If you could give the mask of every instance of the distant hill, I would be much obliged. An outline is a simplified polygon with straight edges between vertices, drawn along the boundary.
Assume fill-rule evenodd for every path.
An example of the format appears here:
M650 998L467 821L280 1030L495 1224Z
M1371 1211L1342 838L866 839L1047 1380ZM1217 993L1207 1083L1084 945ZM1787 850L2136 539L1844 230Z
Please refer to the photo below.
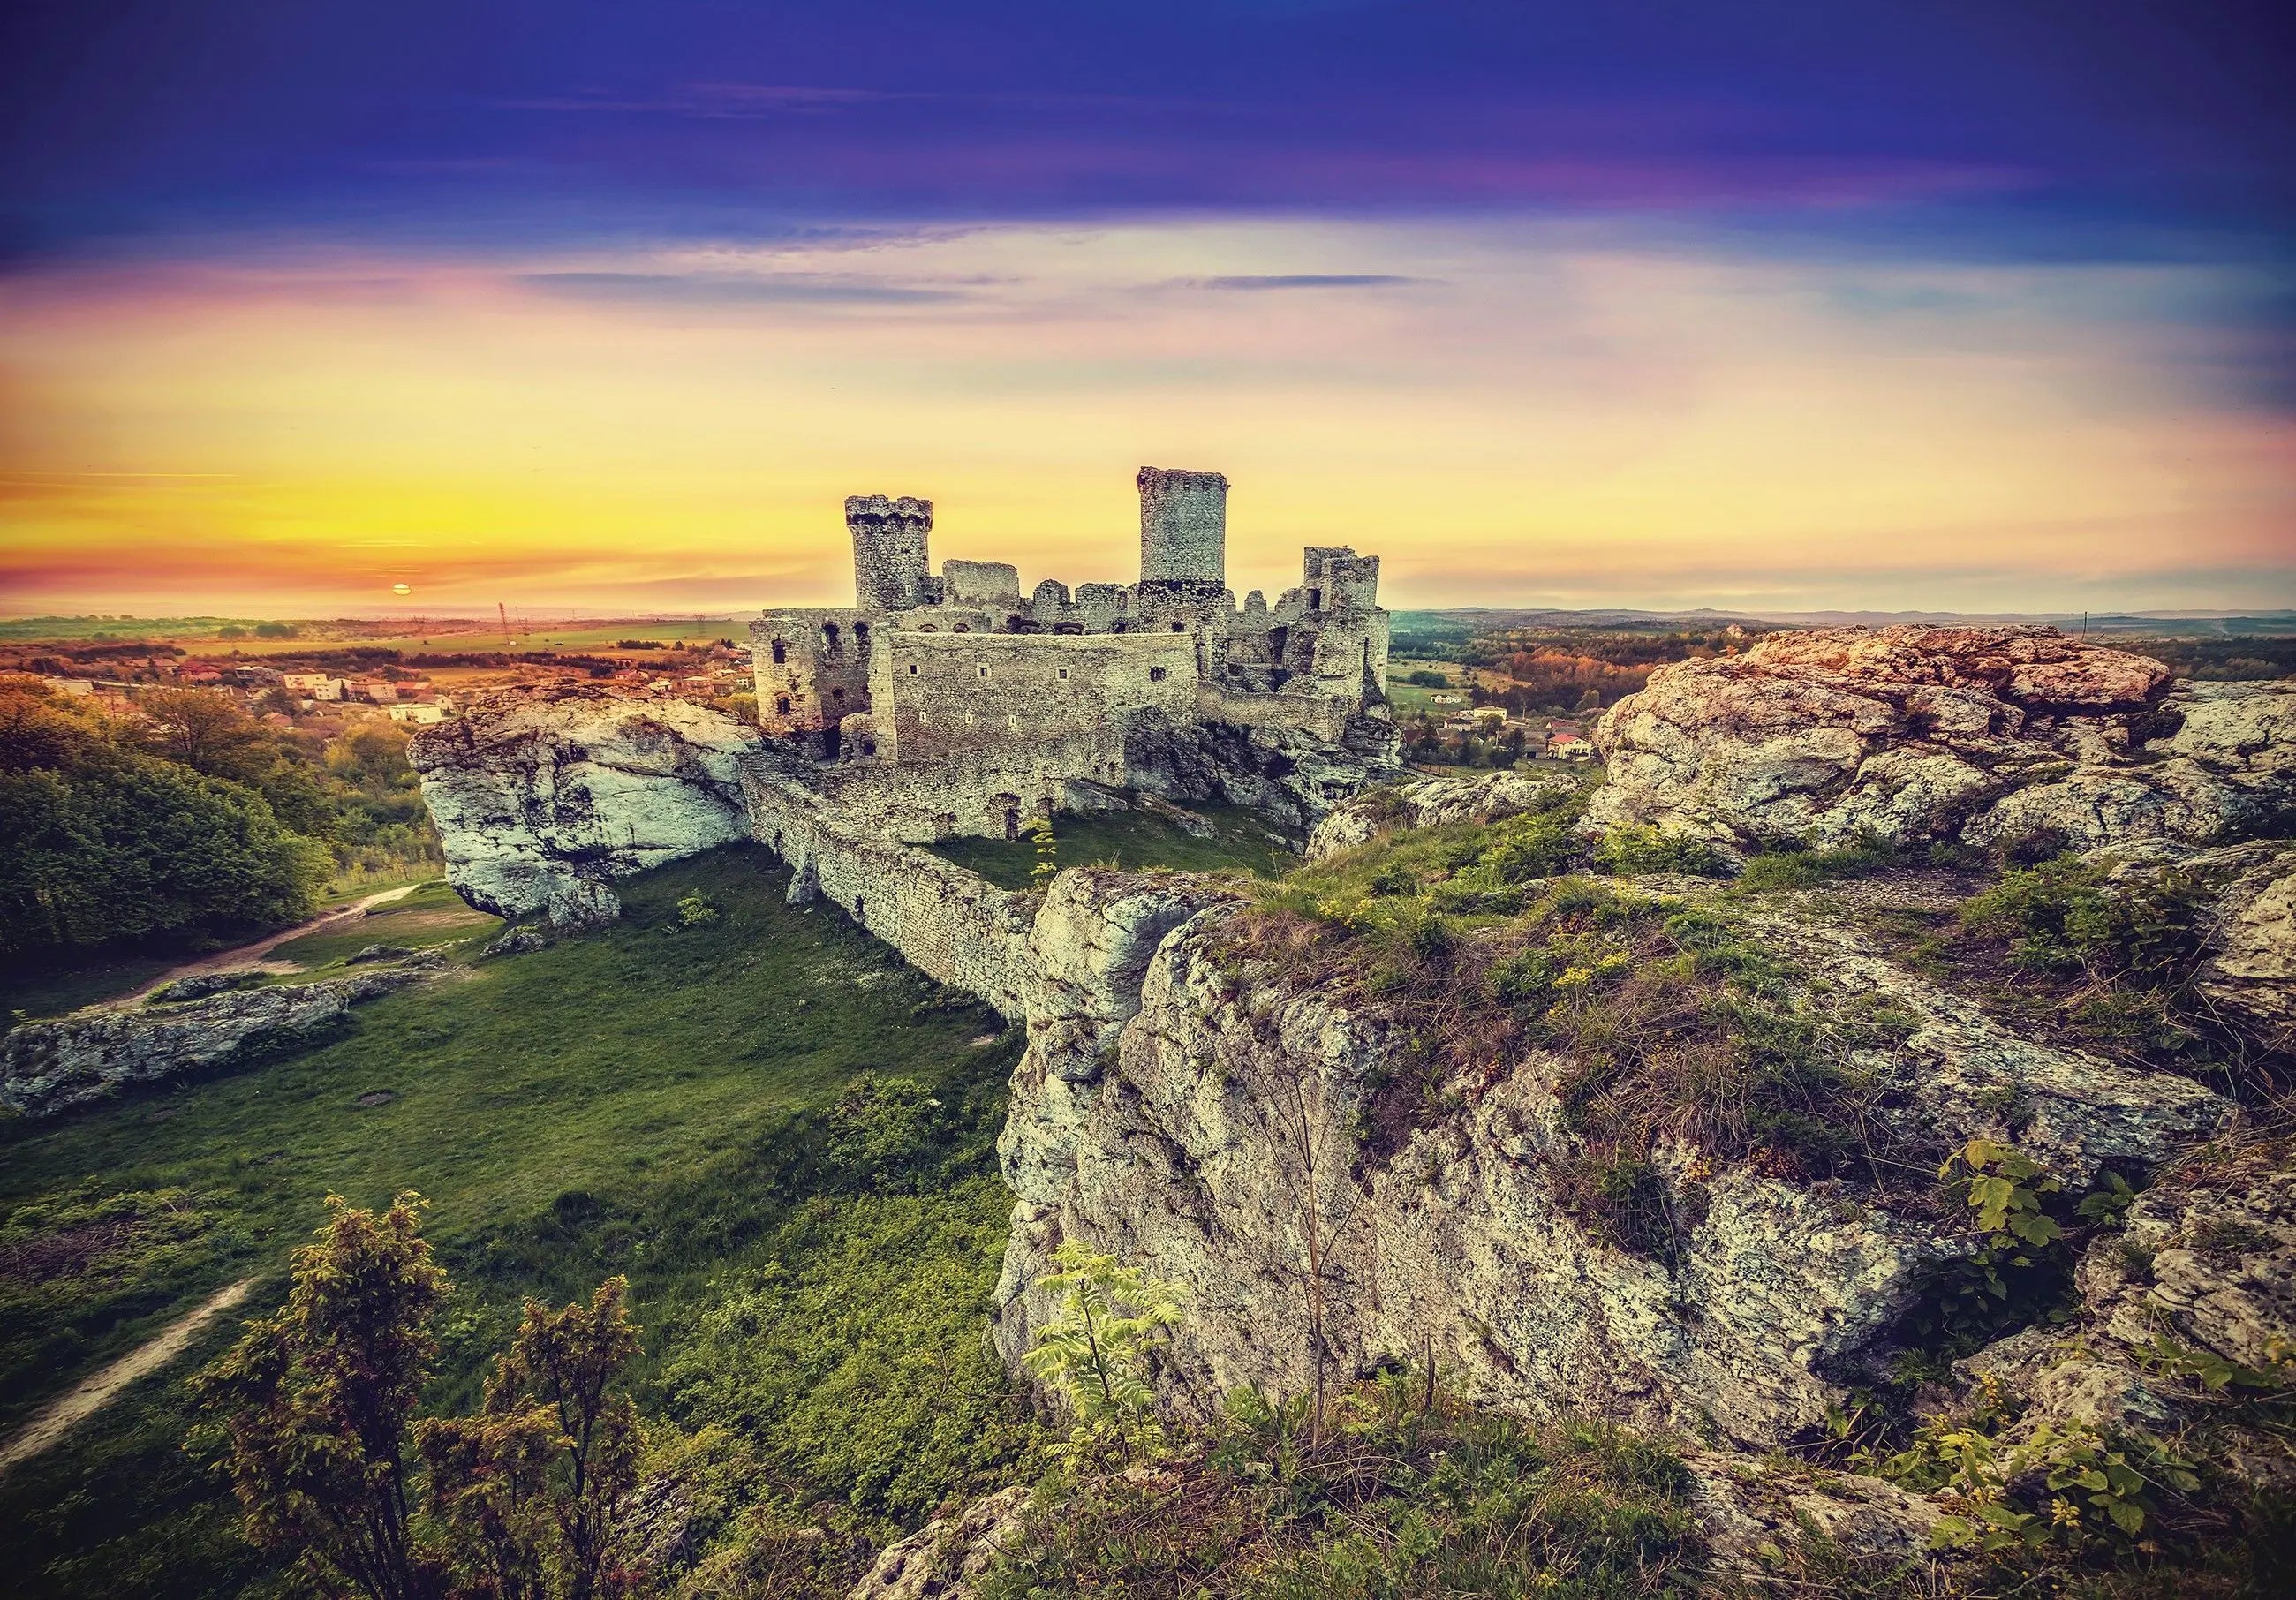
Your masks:
M1394 612L1398 632L1482 632L1563 628L1627 629L1686 628L1705 629L1736 622L1766 626L1838 627L1920 623L1950 626L1994 626L2045 622L2071 632L2139 635L2152 637L2277 636L2296 635L2296 610L2249 612L2178 611L2100 613L1966 613L1946 611L1726 611L1707 608L1677 610L1513 608L1460 607Z

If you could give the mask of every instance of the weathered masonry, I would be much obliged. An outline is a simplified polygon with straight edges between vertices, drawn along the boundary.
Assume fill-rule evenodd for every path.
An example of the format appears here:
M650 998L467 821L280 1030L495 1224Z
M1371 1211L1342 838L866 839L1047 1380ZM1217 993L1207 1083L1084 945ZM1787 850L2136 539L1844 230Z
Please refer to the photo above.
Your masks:
M902 836L996 832L1062 803L1065 784L1136 785L1144 727L1287 729L1332 743L1366 716L1383 718L1389 618L1377 603L1378 559L1340 546L1306 549L1301 583L1270 604L1255 590L1238 606L1225 572L1226 479L1219 473L1144 467L1139 472L1141 578L1136 585L1038 583L1026 596L1010 563L948 560L938 576L928 570L932 503L910 497L855 496L845 503L855 561L856 605L767 611L751 627L760 726L803 755L845 806L898 823Z

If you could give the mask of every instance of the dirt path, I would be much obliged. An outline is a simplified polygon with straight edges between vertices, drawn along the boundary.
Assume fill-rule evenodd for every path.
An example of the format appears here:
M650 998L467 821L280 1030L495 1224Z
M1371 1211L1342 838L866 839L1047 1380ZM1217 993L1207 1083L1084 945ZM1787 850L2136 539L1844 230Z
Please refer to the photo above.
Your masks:
M262 967L262 958L277 946L352 917L362 915L375 907L401 898L422 885L417 882L371 894L348 906L324 914L307 922L231 949L209 955L173 968L126 996L102 1003L114 1008L137 1004L154 990L184 977Z
M194 1335L214 1317L243 1300L258 1280L250 1277L225 1287L139 1348L92 1374L37 1415L0 1450L0 1473L53 1444L130 1383L166 1365L184 1350Z

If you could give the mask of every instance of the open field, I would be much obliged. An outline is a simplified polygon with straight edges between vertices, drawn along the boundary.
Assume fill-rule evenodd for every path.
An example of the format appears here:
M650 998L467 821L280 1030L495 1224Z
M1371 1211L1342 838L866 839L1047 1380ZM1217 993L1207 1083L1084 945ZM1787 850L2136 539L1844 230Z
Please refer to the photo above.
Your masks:
M467 652L610 646L624 637L668 643L744 636L747 618L711 618L537 620L506 634L495 622L470 619L286 619L298 632L291 638L223 637L222 629L234 626L251 634L255 619L212 618L47 618L0 619L0 644L129 642L174 643L209 655L236 651L250 657L351 646Z
M1263 876L1282 873L1298 858L1271 833L1265 818L1244 808L1194 806L1188 808L1212 823L1214 835L1207 840L1187 833L1168 818L1145 810L1061 813L1054 817L1055 849L1059 866L1111 865L1129 868L1164 867L1190 872L1240 871ZM1016 841L958 836L931 846L934 852L1007 890L1029 888L1038 859L1034 841L1025 837Z
M0 1422L5 1430L239 1278L258 1277L248 1314L276 1303L287 1251L320 1220L328 1193L373 1206L411 1186L431 1199L427 1231L459 1287L445 1320L440 1399L463 1404L527 1293L564 1302L613 1272L627 1273L648 1341L638 1368L644 1409L695 1426L717 1415L707 1383L667 1379L726 1292L789 1300L758 1373L722 1352L706 1365L745 1389L738 1424L768 1460L799 1432L845 1438L839 1461L790 1450L799 1482L877 1517L912 1514L967 1449L996 1448L979 1410L1005 1403L977 1337L1011 1205L988 1154L1017 1044L992 1014L908 972L887 948L828 913L791 911L762 854L736 848L626 883L627 917L611 929L525 956L476 963L463 945L447 979L365 1006L340 1035L282 1058L129 1095L75 1115L0 1125ZM12 1589L26 1596L202 1596L275 1591L278 1574L235 1536L228 1496L180 1448L189 1420L183 1380L236 1333L238 1312L201 1331L184 1358L127 1391L62 1441L0 1476L0 1517L20 1563ZM912 1079L928 1089L899 1177L840 1177L835 1107L857 1079ZM354 933L314 935L299 956L339 960L344 945L463 937L469 916L427 890ZM937 1371L862 1380L840 1375L872 1337L896 1337L944 1353ZM874 1333L827 1335L828 1287L866 1275ZM681 928L674 902L697 891L718 908L715 922ZM875 1382L867 1427L823 1411Z

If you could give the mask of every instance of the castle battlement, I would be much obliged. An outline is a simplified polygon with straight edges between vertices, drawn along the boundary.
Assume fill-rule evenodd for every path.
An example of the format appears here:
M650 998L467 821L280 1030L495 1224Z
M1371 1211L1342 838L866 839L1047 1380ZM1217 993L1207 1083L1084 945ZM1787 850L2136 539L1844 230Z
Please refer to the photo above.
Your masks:
M840 804L870 793L868 770L887 774L875 788L934 796L935 813L955 832L986 832L1005 824L1023 793L1031 810L1053 805L1063 783L1133 785L1128 733L1143 726L1284 728L1335 742L1355 718L1387 716L1382 689L1388 652L1388 614L1377 605L1378 559L1343 546L1309 546L1303 554L1302 583L1270 603L1256 590L1240 609L1224 571L1227 479L1218 472L1146 467L1140 469L1141 578L1136 584L1040 582L1025 593L1011 563L951 559L936 577L929 570L931 500L859 495L845 502L855 555L856 606L767 610L750 628L761 726L839 775Z

